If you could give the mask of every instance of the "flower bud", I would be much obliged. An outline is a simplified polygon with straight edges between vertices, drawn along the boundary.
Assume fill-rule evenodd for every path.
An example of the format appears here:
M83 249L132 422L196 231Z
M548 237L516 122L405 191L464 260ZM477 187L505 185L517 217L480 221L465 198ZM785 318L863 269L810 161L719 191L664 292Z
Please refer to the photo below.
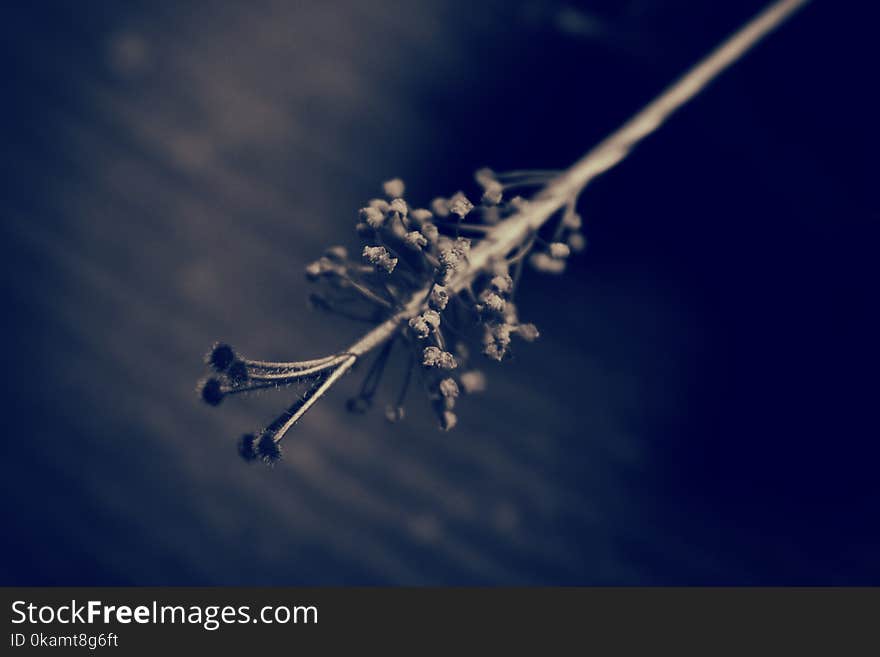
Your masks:
M463 192L459 191L449 199L448 207L450 212L457 215L462 219L472 210L474 206L466 197Z
M400 178L395 178L383 183L383 192L390 198L398 198L404 195L405 186L403 182Z
M367 206L361 209L359 213L360 219L376 231L385 223L385 214L380 210L374 207Z
M461 387L466 394L472 394L482 392L486 389L486 378L484 374L478 370L471 370L460 375L460 381Z
M385 247L379 246L373 247L365 246L362 255L372 264L378 268L390 273L395 269L398 259L391 256Z
M570 250L567 244L560 242L554 242L549 245L550 256L555 259L564 259L568 258L570 254Z
M429 304L434 310L443 311L447 306L449 299L449 294L445 287L441 285L435 284L431 290L429 298Z

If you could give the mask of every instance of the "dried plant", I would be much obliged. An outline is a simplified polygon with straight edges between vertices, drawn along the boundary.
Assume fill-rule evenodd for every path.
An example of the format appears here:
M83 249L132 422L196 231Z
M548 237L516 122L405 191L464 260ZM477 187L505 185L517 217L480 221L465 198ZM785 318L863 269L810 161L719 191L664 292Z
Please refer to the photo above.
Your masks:
M402 420L404 398L415 371L421 379L443 430L453 429L457 420L454 410L458 396L482 391L486 378L472 366L464 338L473 329L478 330L484 356L499 362L507 357L514 337L531 343L539 335L537 327L521 321L513 299L525 264L548 275L564 273L568 257L586 247L576 201L588 182L622 161L639 142L808 0L781 0L765 9L621 127L565 171L528 170L498 173L482 168L474 176L483 193L475 205L463 192L432 200L428 208L411 207L404 194L404 184L399 178L384 183L384 198L373 199L360 209L356 229L367 244L355 259L342 247L332 247L306 268L306 276L323 287L311 295L311 304L332 313L376 323L374 327L346 349L317 359L287 362L255 360L243 357L226 344L216 343L206 359L214 374L200 383L200 395L212 406L235 394L298 384L306 386L291 406L260 432L243 436L238 447L243 458L273 463L280 458L280 443L289 430L336 382L371 351L380 350L366 374L358 396L348 401L349 411L365 412L371 405L394 343L403 342L410 364L395 403L385 408L388 421Z

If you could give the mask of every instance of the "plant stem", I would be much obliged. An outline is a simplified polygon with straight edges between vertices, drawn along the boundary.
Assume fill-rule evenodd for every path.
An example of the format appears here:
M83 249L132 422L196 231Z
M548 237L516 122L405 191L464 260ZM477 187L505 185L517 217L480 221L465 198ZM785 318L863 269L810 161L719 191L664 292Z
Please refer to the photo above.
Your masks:
M810 0L779 0L769 6L721 44L650 103L568 169L552 179L546 187L518 213L493 227L470 253L467 267L457 273L447 287L455 294L468 286L494 260L504 258L549 219L592 180L622 161L640 141L659 128L674 112L692 99L727 68ZM403 323L423 311L431 285L414 293L402 309L367 333L346 351L350 356L333 374L334 381L352 366L357 359L393 336Z

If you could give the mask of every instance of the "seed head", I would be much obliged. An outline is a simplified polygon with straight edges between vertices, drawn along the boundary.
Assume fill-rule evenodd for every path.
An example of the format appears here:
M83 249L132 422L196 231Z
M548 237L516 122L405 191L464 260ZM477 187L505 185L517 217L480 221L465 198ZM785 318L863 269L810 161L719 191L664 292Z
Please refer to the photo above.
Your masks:
M390 198L398 198L404 195L405 186L403 181L399 178L394 178L383 183L383 192Z
M423 360L422 364L426 367L436 367L447 370L455 369L457 366L457 362L454 356L450 353L442 350L435 346L428 346L423 351Z
M384 199L371 199L367 204L369 207L376 208L384 214L389 210L389 203Z
M484 325L483 346L484 344L483 353L492 360L500 361L506 356L511 340L510 336L514 326L505 322L491 322Z
M235 359L235 353L231 346L225 343L216 342L207 357L208 364L214 369L219 372L225 371L232 363Z
M447 289L443 286L435 283L431 290L429 298L429 303L432 308L437 311L443 311L446 307L449 301L449 295Z
M314 281L321 277L330 277L343 275L345 272L345 265L339 259L326 256L320 258L316 261L309 264L306 268L306 275L308 279Z
M211 377L202 382L199 391L203 401L212 406L218 406L225 396L221 381L215 377Z
M434 215L441 218L445 218L449 216L450 212L449 205L449 200L441 197L437 197L431 201L431 209Z
M248 381L249 377L247 368L244 362L240 360L236 360L228 368L227 374L232 383L239 385Z
M475 172L474 177L477 183L485 189L490 184L496 182L496 174L490 167L482 167Z
M568 245L564 243L560 242L552 242L549 247L551 257L557 259L567 259L570 255L570 249Z
M586 240L583 234L579 232L573 232L568 237L567 243L572 252L579 253L585 249L587 244Z
M385 247L379 246L372 247L365 246L362 254L368 261L379 269L386 271L388 273L392 273L397 264L398 259L392 256Z
M440 394L445 398L454 399L459 396L459 387L455 380L451 378L446 378L441 381L438 387Z
M534 324L528 323L526 324L521 324L517 327L516 331L520 338L528 342L533 342L538 338L540 334L537 328Z
M372 229L377 230L385 223L385 213L376 207L368 206L360 209L359 214L361 221L365 223Z
M431 330L425 318L421 315L417 315L409 320L408 324L414 335L419 339L425 339L429 337Z
M427 246L428 242L427 238L417 231L410 231L404 235L403 239L406 244L412 248L419 251L423 248Z
M281 459L281 447L279 443L274 440L274 435L269 432L264 432L261 436L257 444L256 451L260 458L268 465L273 465Z
M509 294L513 288L513 278L506 274L504 275L498 275L492 278L490 285L498 294Z
M533 269L542 273L557 274L563 273L565 269L566 261L561 259L555 259L546 253L540 252L531 254L529 258L529 263Z
M578 213L571 209L567 209L564 214L562 219L562 223L565 228L576 231L580 229L582 225L582 218Z
M425 237L429 243L434 244L438 242L439 236L439 230L434 224L430 223L424 223L421 228L421 232Z
M502 314L504 312L506 303L502 297L494 291L490 289L485 289L479 296L480 305L479 303L478 308L481 312L490 312L498 314Z
M405 218L408 212L408 207L405 201L401 198L396 198L390 202L389 207L389 212L398 214L400 217Z
M463 219L474 207L472 203L466 197L463 192L459 191L449 199L448 206L450 212L457 215Z
M348 251L344 246L338 245L327 248L324 254L324 257L334 262L341 264L345 262L348 257Z
M440 419L440 426L441 430L447 432L451 430L456 426L457 422L457 417L452 411L446 410L441 414Z
M498 181L490 181L486 186L481 200L484 205L495 206L501 202L503 195L503 187Z
M472 394L482 392L486 389L486 378L484 374L478 370L472 370L467 372L461 373L460 380L461 387L466 394Z
M417 208L410 210L409 217L415 224L420 225L431 220L433 216L431 212L426 209Z
M248 433L250 434L245 434L239 439L238 448L239 455L246 461L251 462L257 459L258 455L256 447L256 435Z

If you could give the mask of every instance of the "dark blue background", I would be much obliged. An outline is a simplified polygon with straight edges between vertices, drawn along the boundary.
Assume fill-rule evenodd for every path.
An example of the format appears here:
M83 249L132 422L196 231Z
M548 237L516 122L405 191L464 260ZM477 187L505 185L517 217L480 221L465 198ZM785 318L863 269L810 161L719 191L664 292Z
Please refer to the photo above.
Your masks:
M2 286L4 311L2 584L878 584L877 469L877 116L873 22L836 2L815 2L727 73L622 164L588 188L580 199L591 247L562 279L528 275L519 298L522 316L539 324L543 340L518 348L513 362L487 368L491 387L482 398L465 400L455 432L436 433L425 400L411 394L408 423L390 428L379 416L348 417L343 401L357 383L349 379L306 418L286 444L286 462L273 470L243 465L234 454L235 437L274 416L288 401L284 391L204 408L193 393L205 348L220 337L259 357L306 358L340 349L361 329L308 311L302 267L330 243L354 244L355 211L390 176L404 177L410 198L424 201L469 185L474 168L566 167L762 6L760 2L484 2L261 2L249 3L10 3L3 8Z

